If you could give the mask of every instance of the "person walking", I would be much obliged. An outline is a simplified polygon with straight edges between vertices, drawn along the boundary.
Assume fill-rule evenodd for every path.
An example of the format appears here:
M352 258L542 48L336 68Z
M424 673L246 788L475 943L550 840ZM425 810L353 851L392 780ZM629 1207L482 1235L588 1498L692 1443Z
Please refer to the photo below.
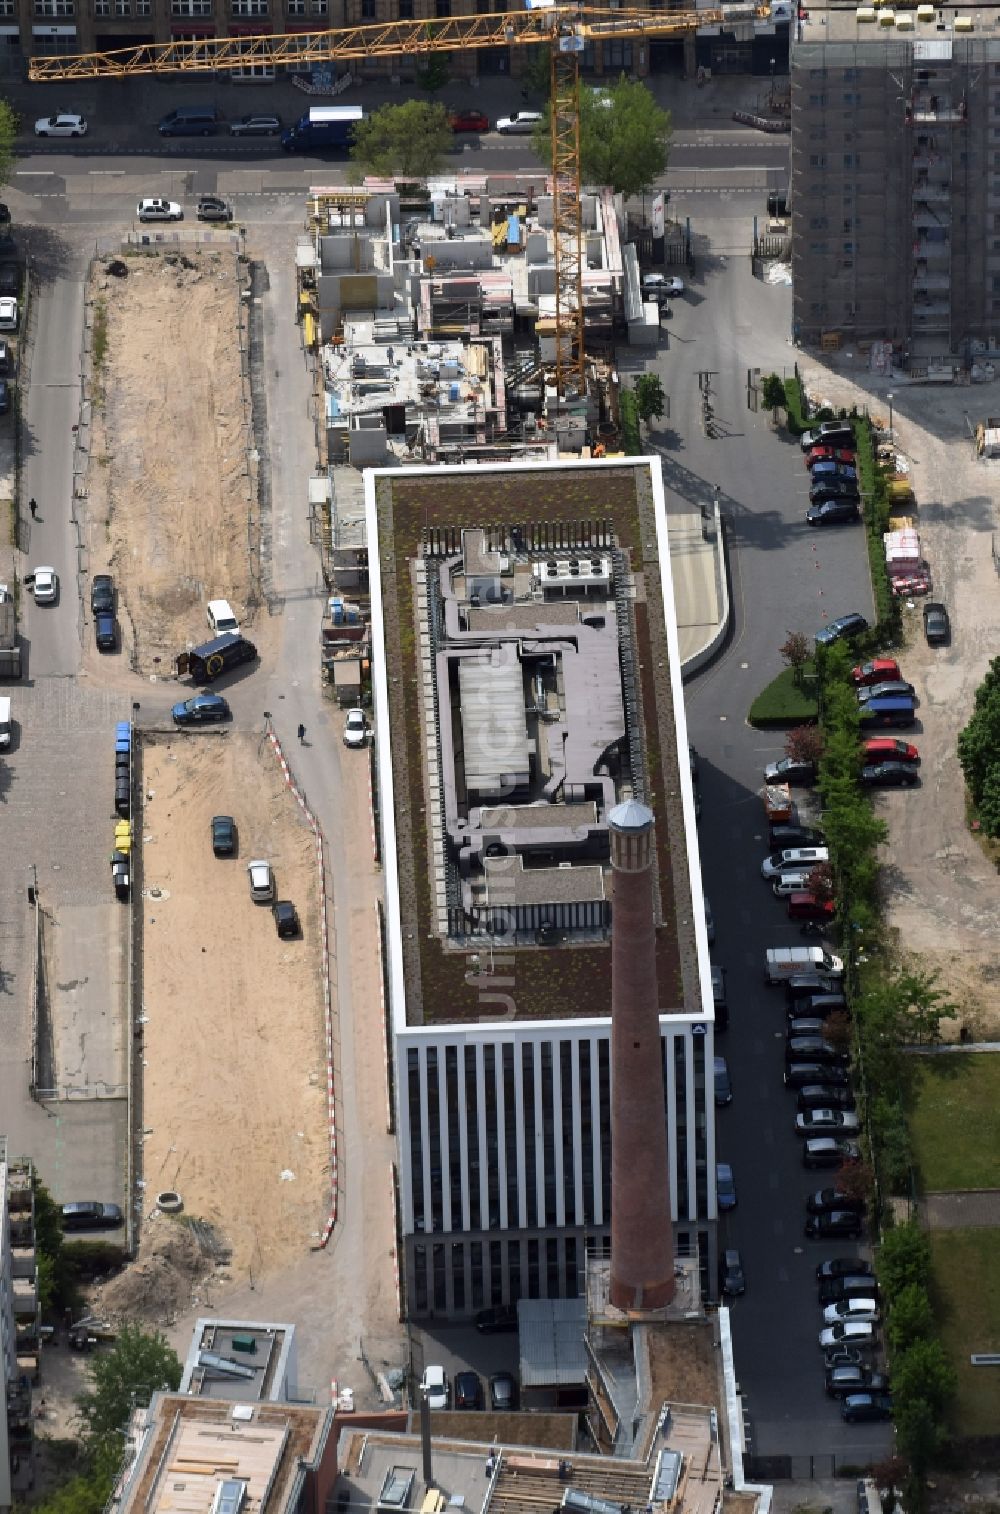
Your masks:
M29 510L32 518L37 518L37 502L33 496L29 501Z
M306 726L300 722L297 728L297 733L299 744L305 744Z

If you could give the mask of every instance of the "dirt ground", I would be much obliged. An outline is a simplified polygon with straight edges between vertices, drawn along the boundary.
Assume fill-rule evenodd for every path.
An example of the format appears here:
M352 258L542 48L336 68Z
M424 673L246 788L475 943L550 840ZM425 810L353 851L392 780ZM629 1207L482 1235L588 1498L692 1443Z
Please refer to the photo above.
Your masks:
M230 1276L241 1281L266 1275L306 1253L328 1214L330 1190L325 1041L321 986L320 902L314 839L270 749L258 739L229 732L167 737L143 748L144 918L143 1163L147 1217L154 1212L156 1193L175 1188L183 1197L185 1214L209 1222L232 1251ZM300 940L279 940L268 908L250 900L246 863L259 856L273 865L278 896L296 903L303 929ZM233 814L239 831L237 858L216 859L211 849L210 819L216 813ZM144 1225L144 1242L164 1223L159 1218Z
M996 384L960 388L907 386L894 381L893 425L898 443L910 462L917 507L913 512L933 575L933 597L948 605L953 636L947 647L929 648L923 635L920 599L904 610L906 644L899 656L905 677L915 684L920 703L915 731L903 733L918 744L922 757L920 787L887 792L877 803L891 830L883 858L887 910L901 959L938 972L941 983L959 1008L959 1018L944 1024L945 1039L957 1039L963 1024L976 1040L1000 1037L1000 878L966 823L964 779L956 755L957 737L973 706L975 691L998 648L997 625L1000 618L1000 582L991 557L991 533L1000 527L993 501L1000 489L1000 461L982 462L974 459L966 421L1000 413L1000 393ZM887 408L862 375L849 376L805 364L805 376L811 396L833 404L868 403L874 414L887 418Z
M205 606L213 598L227 598L242 621L256 597L252 590L248 544L250 488L239 339L240 295L237 256L228 250L189 247L127 258L128 277L116 279L98 264L89 296L106 321L105 351L99 364L95 353L95 403L89 477L92 573L110 567L118 582L121 631L126 650L135 644L139 670L147 674L169 668L178 652L209 637Z

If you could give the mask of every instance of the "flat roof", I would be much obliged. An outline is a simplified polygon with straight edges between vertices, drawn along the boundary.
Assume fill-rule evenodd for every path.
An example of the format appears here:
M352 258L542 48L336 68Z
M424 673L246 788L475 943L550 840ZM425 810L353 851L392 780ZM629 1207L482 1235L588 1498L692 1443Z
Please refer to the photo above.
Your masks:
M862 0L861 6L821 0L800 13L800 20L792 26L791 60L794 67L797 48L804 44L822 44L827 50L840 44L869 44L856 60L846 49L842 59L830 56L830 64L879 66L881 60L875 49L882 48L885 63L897 63L903 49L916 61L948 61L954 53L970 60L983 56L986 49L1000 56L1000 39L993 31L995 11L994 7L971 8L960 0L934 0L933 13L925 18L918 17L917 4L883 5L875 9L875 18L871 19L872 0ZM957 31L954 22L961 16L963 22ZM886 25L878 19L883 12ZM905 18L901 29L898 19Z
M496 1019L497 1010L484 1012L480 960L500 941L511 964L517 1020L550 1021L608 1017L611 991L607 890L595 888L594 870L607 867L606 811L631 792L652 807L656 820L657 971L661 1011L701 1014L706 1001L707 957L694 817L664 501L658 458L375 470L365 473L372 600L380 823L383 835L390 996L395 1029ZM530 770L511 773L503 840L513 850L507 931L482 893L500 797L466 786L463 705L472 706L476 674L457 671L472 654L491 669L497 647L507 672L498 684L479 678L484 705L501 709L499 738L486 717L470 724L473 757L480 776L493 738L505 748L489 769L495 777L523 762L526 711ZM552 912L571 926L548 930L544 881L530 871L547 868L553 881ZM583 821L597 803L598 822L589 828ZM526 801L540 810L523 826ZM463 919L479 932L460 939ZM556 876L578 869L580 881Z
M146 1413L149 1426L139 1441L137 1455L112 1506L120 1514L212 1514L221 1484L229 1480L247 1484L247 1509L270 1509L276 1514L297 1509L306 1466L317 1464L333 1424L333 1409L305 1405L213 1403L176 1394L157 1393Z

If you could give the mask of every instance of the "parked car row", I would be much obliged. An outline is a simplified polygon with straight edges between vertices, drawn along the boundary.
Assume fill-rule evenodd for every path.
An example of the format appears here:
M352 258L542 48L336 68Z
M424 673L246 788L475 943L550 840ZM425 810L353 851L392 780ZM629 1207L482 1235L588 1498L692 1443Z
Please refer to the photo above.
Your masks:
M814 526L853 522L860 519L860 490L856 462L856 446L852 427L841 423L826 423L829 429L819 428L818 432L807 432L802 441L806 464L810 477L807 523Z
M137 202L136 217L140 223L174 222L184 220L184 208L177 202L160 197L146 197ZM233 220L233 208L221 197L212 193L199 196L196 206L196 217L199 221L228 223Z
M425 1368L420 1384L421 1394L425 1396L431 1410L483 1410L486 1406L482 1380L475 1371L466 1370L456 1373L454 1380L454 1396L447 1374L441 1365L428 1364ZM516 1379L510 1372L499 1372L489 1378L490 1409L494 1412L510 1412L518 1408L518 1391Z

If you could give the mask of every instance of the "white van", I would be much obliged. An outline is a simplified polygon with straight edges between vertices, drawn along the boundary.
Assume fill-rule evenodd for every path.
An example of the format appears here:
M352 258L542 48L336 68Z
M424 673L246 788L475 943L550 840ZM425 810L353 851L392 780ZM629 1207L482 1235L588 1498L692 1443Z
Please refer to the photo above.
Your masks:
M0 696L0 749L7 749L11 745L12 731L11 697L7 696Z
M811 973L823 974L831 978L843 977L844 967L842 959L818 946L785 948L771 948L766 950L765 971L765 982L772 984L779 983L792 976Z
M228 633L240 634L240 625L228 601L223 598L209 602L207 609L207 619L210 627L217 636Z

